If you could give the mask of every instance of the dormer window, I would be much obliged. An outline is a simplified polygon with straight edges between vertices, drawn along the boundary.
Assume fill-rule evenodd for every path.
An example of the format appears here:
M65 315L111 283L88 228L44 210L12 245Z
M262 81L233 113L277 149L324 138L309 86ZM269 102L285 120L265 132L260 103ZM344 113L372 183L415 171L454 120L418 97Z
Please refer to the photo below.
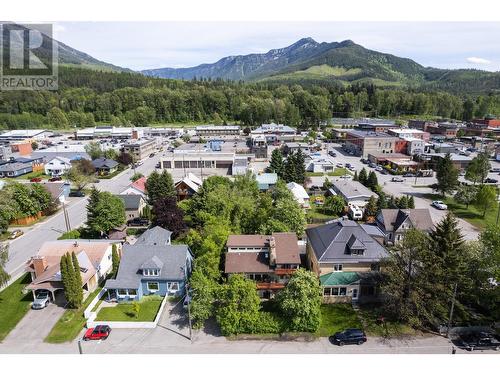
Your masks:
M160 272L160 270L158 269L143 269L143 275L146 276L159 276Z

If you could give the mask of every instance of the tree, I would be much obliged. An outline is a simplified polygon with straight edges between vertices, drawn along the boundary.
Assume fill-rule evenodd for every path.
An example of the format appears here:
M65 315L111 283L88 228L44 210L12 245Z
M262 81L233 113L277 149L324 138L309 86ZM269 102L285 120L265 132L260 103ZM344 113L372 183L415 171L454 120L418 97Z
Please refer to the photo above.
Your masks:
M135 318L138 319L141 308L140 304L136 301L135 300L132 304L132 307Z
M50 110L47 114L47 122L57 128L66 128L70 125L69 124L68 120L65 114L60 108L54 107L50 109Z
M118 156L116 160L121 164L125 166L131 165L130 164L133 162L133 158L130 153L122 152L118 155Z
M295 182L299 183L298 181L298 177L296 173L297 172L296 167L296 154L294 153L290 153L287 157L284 163L283 174L283 178L287 183L290 182Z
M176 198L170 197L160 197L155 200L153 204L152 212L153 216L153 223L155 226L157 225L169 230L173 233L174 238L178 237L186 228L183 211L179 208L177 206Z
M306 176L305 165L305 156L300 147L296 154L294 160L295 166L294 164L295 170L296 182L300 184L304 184Z
M118 154L116 150L112 148L109 148L103 151L103 157L109 159L115 160L118 159Z
M136 173L132 174L134 175L129 179L133 182L134 182L143 177L144 175L142 173L138 172Z
M329 190L331 187L332 189L333 183L326 177L325 176L325 180L322 186L322 189L325 191Z
M273 219L278 221L286 225L289 231L295 232L297 236L301 236L304 232L305 227L306 223L304 211L295 200L288 200L280 199L276 204L275 209L273 215Z
M408 207L408 200L406 196L404 195L396 199L396 203L398 208L403 209L407 209Z
M500 226L496 225L490 225L481 233L479 239L484 248L484 253L481 259L483 263L482 266L488 273L490 277L492 277L496 280L500 280Z
M313 273L304 269L299 268L292 276L289 282L283 290L277 295L276 299L282 316L286 317L289 323L290 330L302 332L315 332L319 327L321 319L321 312L320 310L322 293L318 277Z
M368 179L368 175L367 170L363 167L360 172L358 178L359 182L364 185L367 186Z
M176 197L176 192L173 181L172 177L169 172L164 169L160 175L155 169L149 176L146 181L146 188L149 205L153 205L156 200L160 198L172 198Z
M120 262L120 258L118 252L118 250L116 244L113 244L112 247L112 274L113 274L115 278L118 272Z
M191 293L190 308L191 317L195 328L201 328L206 320L214 316L216 299L218 294L219 286L216 281L210 278L198 269L195 269L191 275L189 283L189 288Z
M365 218L372 217L376 216L377 212L377 202L375 196L371 195L364 209L364 212Z
M110 230L120 226L125 222L125 210L123 201L117 197L108 192L100 192L94 188L91 193L87 207L87 225L94 233L107 234Z
M478 190L476 186L463 184L457 187L457 190L454 196L454 200L461 204L467 205L466 206L467 209L471 203L476 199L477 193Z
M484 218L489 207L490 208L496 208L497 204L497 187L490 185L481 185L478 190L477 194L474 201L474 205L483 210L483 214L482 217Z
M434 285L431 273L428 266L433 261L433 255L430 249L429 238L425 233L411 228L406 232L404 238L389 250L391 256L382 261L381 267L383 276L382 293L386 296L385 311L392 317L416 327L423 327L433 318L436 298L432 292Z
M474 158L472 160L467 167L466 170L465 178L469 180L474 182L474 184L478 182L483 183L483 182L487 176L489 171L491 167L488 154L484 152L480 153Z
M271 159L269 167L269 171L273 173L275 173L281 178L283 178L284 166L283 156L281 151L279 148L275 148L277 149L274 149L271 155Z
M343 198L338 195L331 195L327 197L326 196L323 206L323 210L327 212L329 212L336 216L340 216L344 211L345 206L345 202Z
M75 186L78 191L80 191L85 188L88 184L92 182L94 179L91 175L84 174L77 166L73 165L66 173L66 177L68 181L69 181Z
M87 144L86 144L84 148L87 153L91 158L93 160L103 157L103 151L100 144L98 142L92 141Z
M255 282L246 278L243 275L235 274L229 276L227 283L222 285L219 292L219 305L216 312L216 318L223 335L232 335L240 333L253 333L256 328L260 314L260 299L258 295Z
M9 257L8 254L8 243L1 243L0 241L0 287L2 287L7 284L10 279L10 277L9 273L5 270L5 266L7 262Z
M378 180L375 172L374 171L370 171L366 184L366 186L370 188L373 192L374 191L378 188Z
M353 177L353 181L359 181L358 173L356 170Z
M415 209L415 203L413 195L412 195L410 196L409 196L407 200L408 202L408 208L411 209Z
M437 185L437 189L444 196L448 193L454 190L458 184L458 177L459 173L453 164L449 153L448 152L444 158L440 158L437 164L436 171Z
M75 252L72 252L71 255L72 265L74 269L74 299L72 303L75 308L80 308L83 303L83 291L82 287L83 285L79 263Z
M378 193L379 197L377 200L377 211L379 211L382 209L387 209L389 204L387 200L387 195L382 191L381 191Z

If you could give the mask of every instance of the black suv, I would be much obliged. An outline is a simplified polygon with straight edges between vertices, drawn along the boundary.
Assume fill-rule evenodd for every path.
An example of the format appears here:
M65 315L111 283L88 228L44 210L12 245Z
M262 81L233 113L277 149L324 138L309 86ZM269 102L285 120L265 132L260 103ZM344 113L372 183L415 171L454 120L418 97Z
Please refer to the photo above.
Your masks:
M77 190L75 191L71 191L69 194L70 197L85 197L85 193L83 191Z
M149 225L149 220L144 218L135 218L127 221L127 225L130 226L145 226Z
M348 344L355 344L360 345L367 341L366 334L362 330L358 329L347 329L343 331L335 333L334 335L330 337L330 341L334 344L341 346Z
M487 349L500 350L500 342L498 336L495 335L488 332L473 332L471 333L463 334L459 336L460 340L460 346L464 348L469 351L472 351L476 349Z

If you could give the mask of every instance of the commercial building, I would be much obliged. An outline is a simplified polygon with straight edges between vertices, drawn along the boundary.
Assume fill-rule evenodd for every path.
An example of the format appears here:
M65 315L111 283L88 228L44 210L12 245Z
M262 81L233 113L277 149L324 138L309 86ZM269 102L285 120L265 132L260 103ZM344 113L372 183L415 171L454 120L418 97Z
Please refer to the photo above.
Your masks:
M38 149L32 153L32 157L46 158L46 160L50 160L55 157L60 156L72 160L87 159L91 159L87 153L85 149L84 145L76 144L68 144L66 145L58 145L46 148L47 149Z
M97 126L93 128L88 128L77 130L75 134L75 139L91 139L102 138L125 139L141 139L144 135L144 128L121 127L107 126Z
M386 132L389 134L403 139L418 139L422 140L427 141L430 139L430 134L427 132L422 131L417 129L405 128L399 128L395 129L390 129Z
M11 130L0 134L0 141L12 141L33 140L43 140L53 133L44 129L19 129L17 130Z
M161 159L161 167L168 170L182 170L186 173L189 171L198 173L203 177L204 170L208 174L217 169L222 171L229 175L241 174L242 169L246 172L249 158L253 157L253 155L244 154L244 155L233 153L235 152L221 152L199 151L191 151L187 152L177 152L169 153Z
M399 172L413 172L418 169L419 163L413 161L411 156L403 154L398 153L394 154L369 154L368 160L376 164L380 165L385 166L390 169L390 171L394 173Z
M483 119L473 119L471 122L474 124L483 124L491 128L500 128L500 119L497 119L491 116L488 117L488 116Z
M135 159L137 161L141 160L147 157L154 152L157 144L155 140L151 139L145 139L143 140L139 140L132 142L125 143L123 146L123 152L131 154Z
M364 131L379 132L387 132L391 129L398 129L401 127L399 126L394 123L386 122L388 123L378 122L361 122L357 124L357 128L360 130Z
M235 125L224 126L224 125L219 126L215 125L203 125L201 126L196 126L195 130L197 136L219 136L236 135L240 135L240 127Z
M368 132L356 130L346 130L346 136L344 145L342 146L346 151L351 152L366 159L369 153L395 153L396 143L400 139L383 132Z

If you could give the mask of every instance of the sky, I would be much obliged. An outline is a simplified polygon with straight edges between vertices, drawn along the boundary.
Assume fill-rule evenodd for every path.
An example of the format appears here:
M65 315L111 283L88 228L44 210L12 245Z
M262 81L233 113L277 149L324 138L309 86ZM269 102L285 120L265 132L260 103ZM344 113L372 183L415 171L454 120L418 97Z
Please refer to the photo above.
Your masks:
M160 22L59 22L54 25L55 39L105 62L136 70L170 67L174 68L195 66L204 63L212 63L226 56L266 52L271 49L281 48L289 45L304 37L311 37L318 42L337 42L348 39L369 49L412 59L425 66L441 68L472 68L500 72L500 22L494 22L167 22Z

